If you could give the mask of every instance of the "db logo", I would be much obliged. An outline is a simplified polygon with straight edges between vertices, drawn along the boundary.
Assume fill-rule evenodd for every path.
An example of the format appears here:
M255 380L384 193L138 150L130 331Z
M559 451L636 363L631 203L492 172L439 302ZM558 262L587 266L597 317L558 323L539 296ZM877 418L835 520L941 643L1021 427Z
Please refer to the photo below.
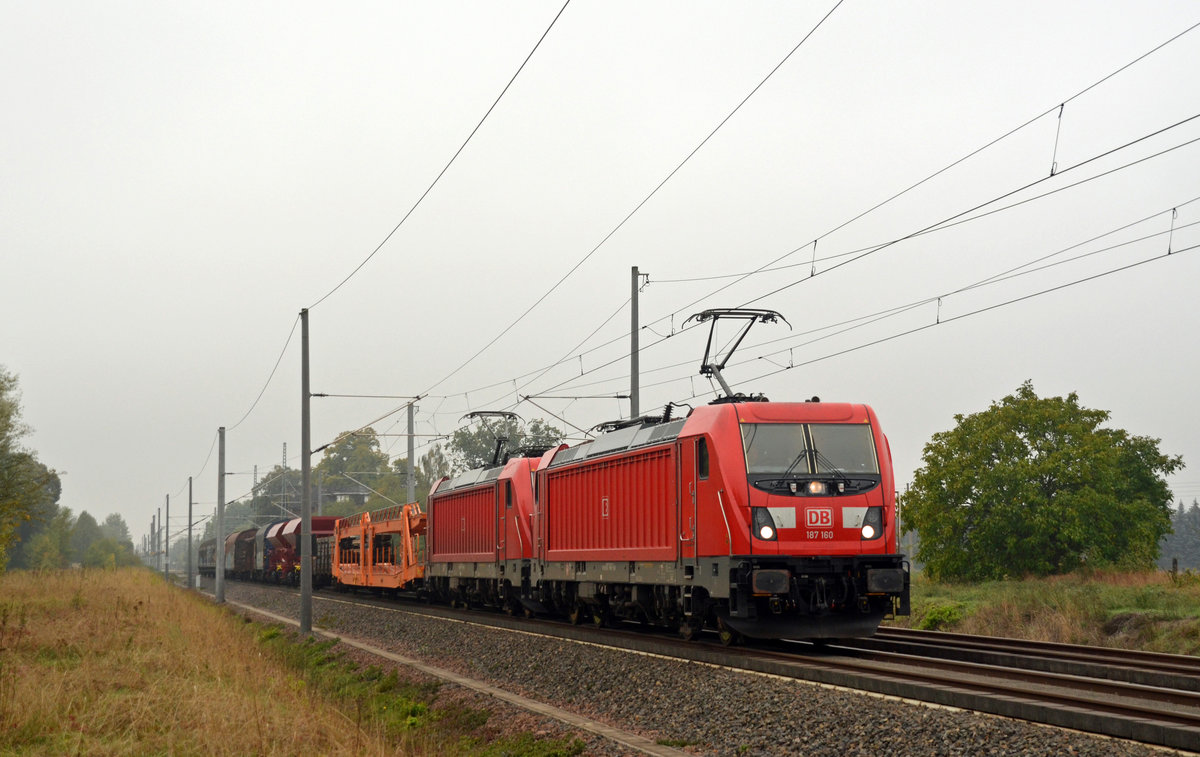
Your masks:
M806 526L810 528L833 528L833 508L806 508L805 515Z

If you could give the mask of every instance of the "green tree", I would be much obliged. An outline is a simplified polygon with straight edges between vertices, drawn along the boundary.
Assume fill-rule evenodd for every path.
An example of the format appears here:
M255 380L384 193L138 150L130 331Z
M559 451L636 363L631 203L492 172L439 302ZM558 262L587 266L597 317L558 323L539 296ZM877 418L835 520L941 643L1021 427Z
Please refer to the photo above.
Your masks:
M104 522L100 524L101 535L105 538L110 539L120 544L128 544L131 550L133 545L131 536L127 525L122 516L118 513L111 513L105 518Z
M70 546L70 557L73 562L83 563L88 550L93 543L104 537L99 525L94 518L86 511L81 511L71 531Z
M37 570L50 570L64 568L69 565L71 550L71 537L74 524L74 519L69 508L61 507L45 529L37 533L30 541L28 567Z
M53 517L52 509L61 491L61 484L56 473L40 463L33 454L20 446L21 439L30 432L22 420L16 376L0 366L0 572L8 566L11 546L18 537L31 538L37 529L38 521L47 516Z
M501 451L502 455L524 448L552 447L560 443L563 437L563 432L540 419L534 419L524 428L518 418L486 418L475 430L465 429L456 430L448 443L450 466L454 473L492 465L498 439L506 439Z
M1193 499L1192 504L1187 508L1181 500L1172 517L1172 532L1163 539L1160 546L1160 555L1157 565L1166 571L1176 566L1179 570L1194 570L1200 567L1200 501Z
M440 445L435 443L424 456L418 459L414 468L414 493L416 499L424 509L427 502L428 494L434 483L443 477L450 474L450 465ZM396 498L402 501L407 500L407 456L393 461L392 468L394 475L387 478L389 482L394 482Z
M124 543L108 537L101 537L89 545L81 563L86 567L111 569L119 567L137 565L139 560L130 548Z
M1085 565L1143 568L1154 564L1161 538L1170 530L1172 497L1163 477L1183 467L1182 459L1161 454L1156 439L1131 435L1124 430L1102 428L1110 413L1081 407L1075 393L1062 397L1039 398L1028 380L1013 394L977 414L955 416L956 428L935 434L923 450L923 466L915 472L913 487L902 497L906 526L919 532L920 544L916 557L936 579L982 580L1029 574L1042 575L1066 573Z
M320 479L323 499L322 512L326 514L344 515L363 510L370 495L370 489L378 489L382 477L392 472L388 464L388 455L381 451L379 441L374 430L370 427L356 431L344 432L324 450L323 459L313 470L314 476Z
M19 520L14 533L9 537L8 568L21 569L30 567L29 548L34 536L47 528L59 511L58 501L61 495L61 482L57 474L30 455L22 453L11 470L18 470L18 477L25 482L27 509ZM0 556L0 570L4 566ZM0 490L5 487L0 483Z
M247 528L253 523L261 524L275 520L297 517L302 510L302 471L276 464L253 489L251 498L240 503L233 511L234 520L229 520L230 507L226 509L227 524L227 530Z

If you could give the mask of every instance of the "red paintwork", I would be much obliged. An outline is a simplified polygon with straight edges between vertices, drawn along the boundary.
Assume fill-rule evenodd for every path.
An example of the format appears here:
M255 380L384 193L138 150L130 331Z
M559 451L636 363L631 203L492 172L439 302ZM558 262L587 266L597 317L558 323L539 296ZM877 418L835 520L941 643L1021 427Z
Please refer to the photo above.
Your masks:
M271 569L279 580L288 580L300 571L300 563L296 548L296 544L299 538L302 524L301 518L295 518L270 530L267 537L276 546L270 553ZM337 516L311 516L312 537L317 538L331 535L338 520Z
M539 556L549 561L628 561L672 560L711 556L782 554L796 556L877 554L896 553L894 482L889 449L872 408L865 405L838 403L737 403L698 407L692 412L676 440L576 462L557 468L548 468L557 450L547 453L539 473L542 499L538 531L543 543ZM882 484L868 492L830 497L792 497L768 493L749 486L740 423L868 423L872 429ZM751 506L795 509L796 527L779 529L776 542L751 538ZM863 507L884 506L884 538L864 542L857 528L842 528L842 511L848 507ZM806 508L831 508L834 527L810 530L805 525ZM697 445L702 439L708 450L709 476L700 478ZM811 530L833 533L833 539L808 539Z
M676 504L676 451L673 443L545 470L541 482L542 515L540 522L544 559L575 561L628 561L675 560L677 548L678 516Z
M430 563L461 562L493 563L499 560L528 559L532 553L532 472L539 463L539 458L515 458L508 461L497 478L477 485L449 491L444 490L447 479L438 482L429 498L428 557ZM511 488L511 508L508 493Z
M778 541L772 543L753 540L758 552L767 544L774 544L780 554L831 555L877 554L893 554L899 551L895 527L895 484L890 452L874 411L868 405L837 403L763 403L739 405L739 417L744 422L766 422L788 420L792 422L869 424L872 429L881 482L880 486L861 494L826 497L795 498L771 494L746 486L751 505L769 507L797 507L796 527L791 529L779 528ZM843 528L842 512L846 507L884 507L884 537L879 539L863 540L858 528ZM806 525L805 514L808 509L833 508L834 524L832 529L810 528ZM808 539L808 531L833 530L835 539Z

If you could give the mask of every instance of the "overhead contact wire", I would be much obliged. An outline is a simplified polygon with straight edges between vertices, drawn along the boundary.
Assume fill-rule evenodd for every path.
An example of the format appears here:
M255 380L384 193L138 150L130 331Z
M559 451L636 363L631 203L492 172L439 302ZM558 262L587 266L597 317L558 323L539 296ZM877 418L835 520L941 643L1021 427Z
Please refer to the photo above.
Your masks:
M540 46L569 4L570 0L566 1L498 96L447 163L404 216L367 257L362 261L340 282L308 308L310 310L319 305L337 291L358 273L387 243L431 192L482 126Z
M1116 76L1194 30L1200 26L1198 22L1108 74L1000 136L961 157L935 172L815 238L818 241L857 221L964 162L1033 124ZM703 301L751 276L762 272L770 266L804 249L814 242L808 242L770 261L754 271L740 276L737 280L722 286L698 299L674 311L671 315L677 315ZM650 323L656 323L667 318L664 317Z
M565 274L519 316L488 343L447 375L431 386L427 391L431 391L454 376L502 338L523 320L557 289L599 250L673 177L687 164L690 160L792 56L824 23L845 0L839 0L822 18L737 105L654 189Z

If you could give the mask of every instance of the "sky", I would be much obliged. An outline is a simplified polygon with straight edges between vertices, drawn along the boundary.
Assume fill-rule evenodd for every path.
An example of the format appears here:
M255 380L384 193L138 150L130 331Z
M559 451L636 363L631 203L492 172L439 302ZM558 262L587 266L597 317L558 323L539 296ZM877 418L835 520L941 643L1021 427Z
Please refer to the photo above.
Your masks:
M1153 438L1188 466L1169 479L1178 501L1200 497L1200 429L1197 397L1200 249L1200 117L1200 7L1191 2L593 2L449 3L0 2L0 365L19 377L28 447L63 476L63 505L98 517L120 512L138 543L169 496L172 534L183 533L190 475L197 519L216 507L217 427L226 427L227 499L249 493L256 469L300 465L300 310L309 309L312 392L349 395L312 400L312 446L371 423L391 456L405 454L403 399L417 401L417 456L474 410L509 410L572 432L628 415L631 267L649 276L639 291L641 413L658 413L667 402L701 405L716 395L698 371L708 332L684 323L704 308L776 309L788 323L756 324L724 372L734 389L792 402L810 397L872 404L888 436L901 489L911 479L929 437L1030 382L1042 397L1077 392L1081 405L1111 411L1110 425Z

